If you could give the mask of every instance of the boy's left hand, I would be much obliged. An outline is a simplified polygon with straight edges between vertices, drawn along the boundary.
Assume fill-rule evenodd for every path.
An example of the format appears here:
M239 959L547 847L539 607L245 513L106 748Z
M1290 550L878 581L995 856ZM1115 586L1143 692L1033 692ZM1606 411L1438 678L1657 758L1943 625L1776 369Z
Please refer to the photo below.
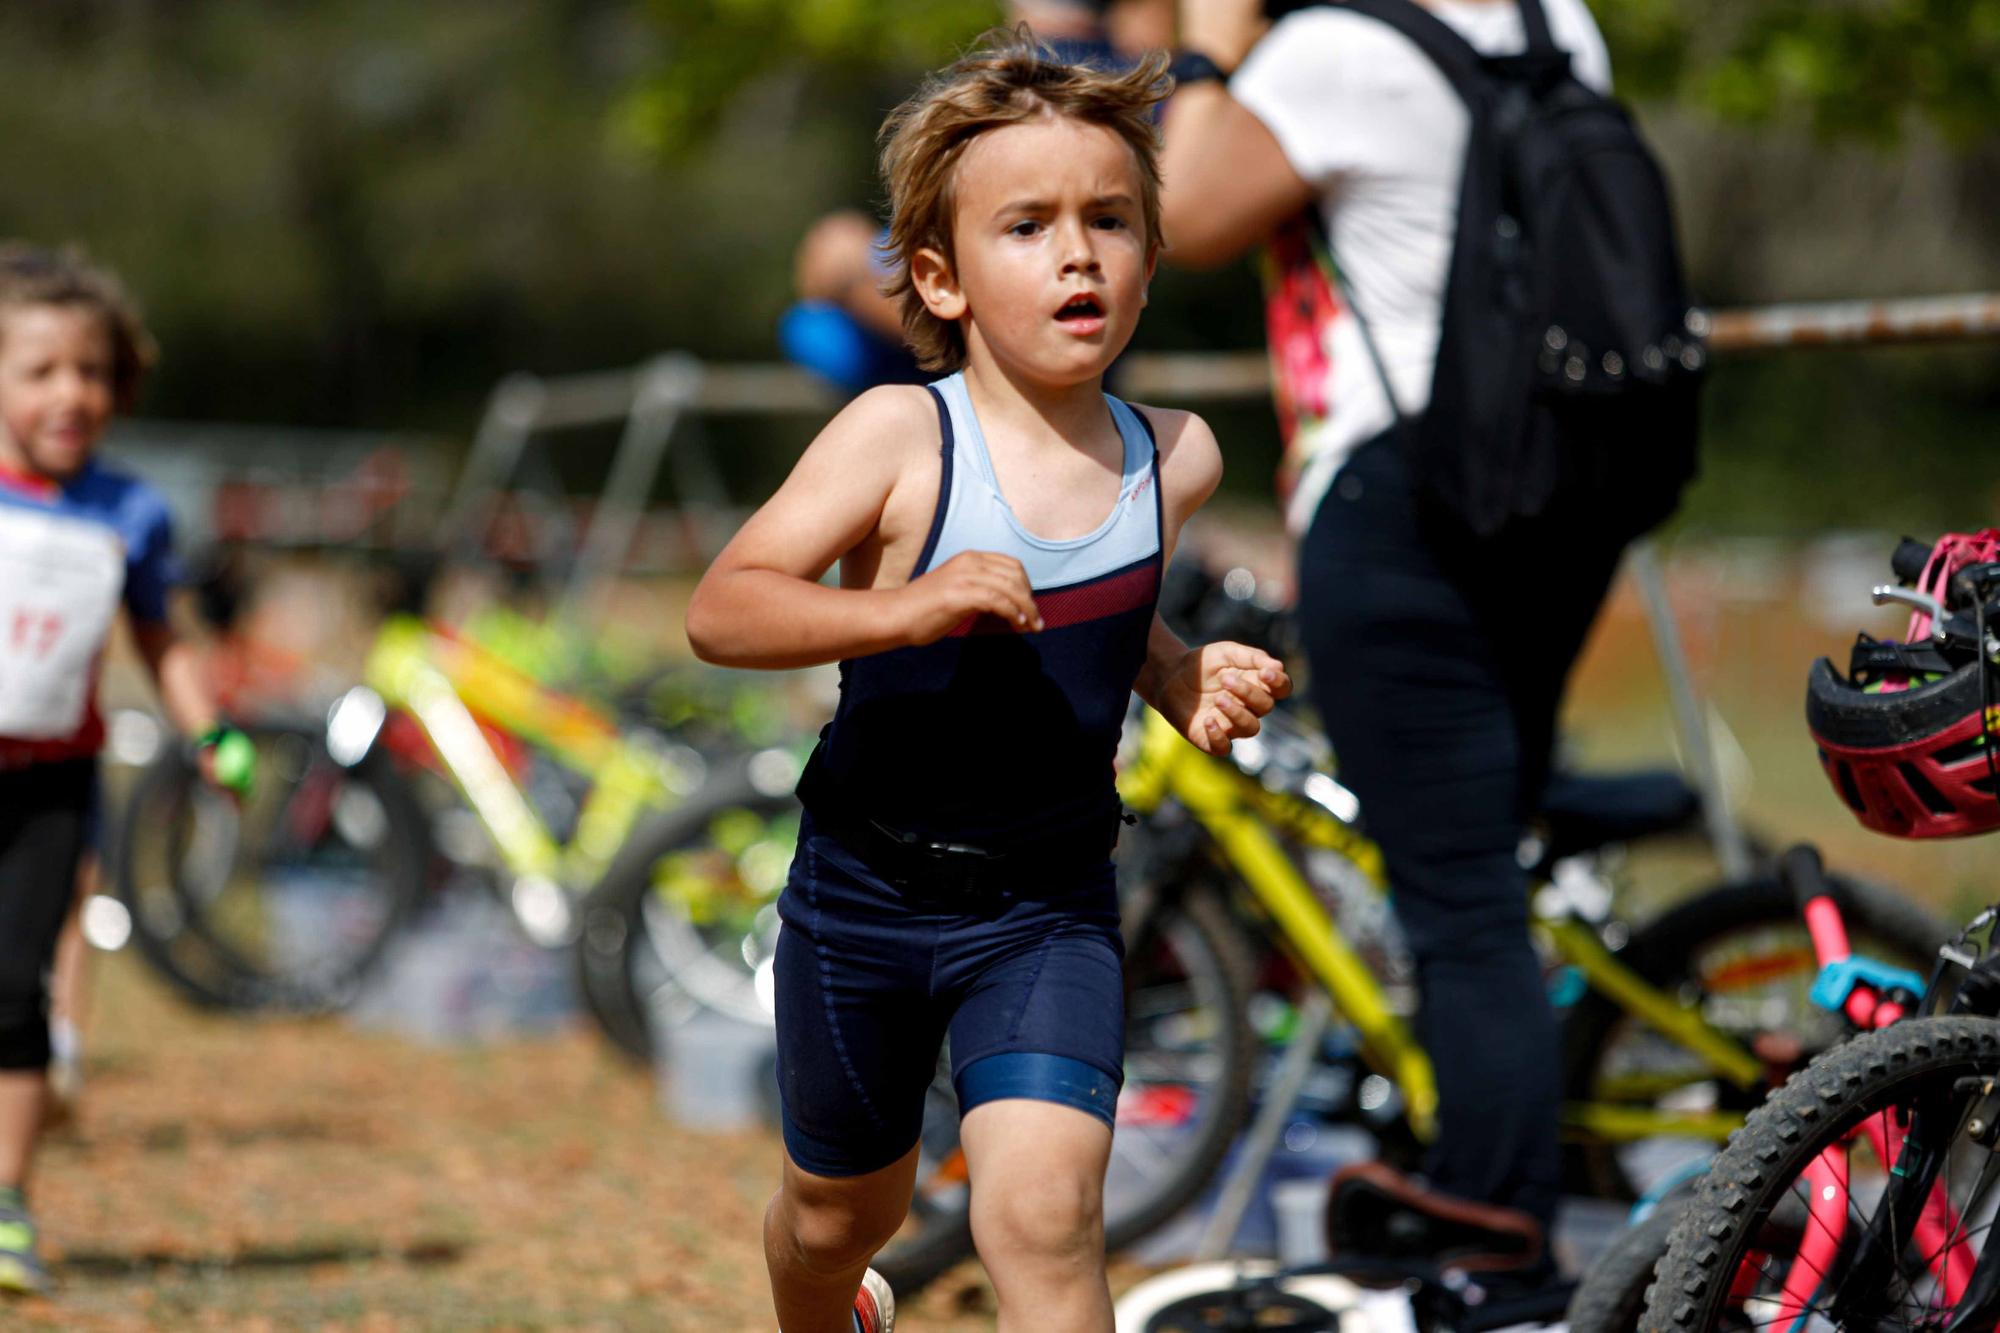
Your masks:
M1190 649L1168 673L1159 692L1158 709L1185 736L1202 751L1220 756L1229 753L1232 740L1255 735L1261 729L1258 719L1291 693L1292 681L1278 660L1262 650L1234 642L1215 642Z

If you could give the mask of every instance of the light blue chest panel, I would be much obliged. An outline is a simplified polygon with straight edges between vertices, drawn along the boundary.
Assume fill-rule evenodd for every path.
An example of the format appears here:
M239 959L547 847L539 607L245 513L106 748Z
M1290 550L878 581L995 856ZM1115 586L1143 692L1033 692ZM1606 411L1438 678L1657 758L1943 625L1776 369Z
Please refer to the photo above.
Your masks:
M1026 567L1043 625L1033 632L997 616L971 614L937 640L842 660L840 705L800 786L801 797L819 816L865 817L882 826L980 846L1019 847L1061 830L1111 829L1117 807L1113 762L1133 683L1145 662L1162 565L1158 464L1146 423L1124 404L1106 396L1124 445L1119 496L1094 532L1053 542L1026 531L1002 496L962 378L955 375L932 386L940 422L941 483L918 575L967 550L1011 554Z
M1010 554L1021 561L1036 591L1082 584L1156 555L1162 549L1153 438L1130 406L1110 395L1104 395L1124 444L1122 475L1118 499L1103 522L1091 532L1065 540L1049 540L1033 534L1019 520L1001 492L962 372L932 384L948 410L953 444L949 484L942 494L943 511L934 524L934 536L915 572L921 574L968 550Z

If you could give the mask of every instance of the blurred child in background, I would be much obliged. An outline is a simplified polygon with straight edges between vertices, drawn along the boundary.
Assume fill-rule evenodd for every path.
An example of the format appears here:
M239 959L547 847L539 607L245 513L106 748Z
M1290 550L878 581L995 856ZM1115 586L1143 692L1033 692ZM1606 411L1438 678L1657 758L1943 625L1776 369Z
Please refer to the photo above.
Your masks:
M197 740L203 775L248 785L248 740L220 725L194 648L168 624L166 594L177 578L167 506L153 488L97 465L93 456L115 412L130 405L154 356L154 344L118 281L74 252L0 244L0 1291L35 1292L48 1286L24 1194L33 1152L43 1124L51 1050L47 980L59 933L75 902L79 865L90 842L98 801L97 756L105 733L95 696L104 647L120 605L173 722Z

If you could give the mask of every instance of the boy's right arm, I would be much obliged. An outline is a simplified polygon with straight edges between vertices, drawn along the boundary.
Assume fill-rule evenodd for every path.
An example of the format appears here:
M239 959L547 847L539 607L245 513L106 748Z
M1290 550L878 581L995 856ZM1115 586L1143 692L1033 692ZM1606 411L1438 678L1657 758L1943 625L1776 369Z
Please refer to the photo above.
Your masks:
M937 640L973 614L992 613L1025 630L1042 627L1025 572L1012 556L966 551L910 584L852 590L822 586L818 580L837 561L876 534L899 484L939 447L935 411L923 390L896 386L869 391L850 404L815 438L778 492L747 521L707 570L689 605L685 629L697 657L718 665L778 669L814 665Z

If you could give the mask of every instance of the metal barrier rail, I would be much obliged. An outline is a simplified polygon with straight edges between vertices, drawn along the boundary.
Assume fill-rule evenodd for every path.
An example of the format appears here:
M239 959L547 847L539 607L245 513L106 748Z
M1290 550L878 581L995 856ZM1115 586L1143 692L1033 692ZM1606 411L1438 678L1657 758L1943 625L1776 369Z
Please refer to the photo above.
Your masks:
M515 374L498 383L442 526L451 543L476 547L495 494L511 484L534 435L597 423L623 423L623 434L606 491L579 545L564 602L586 612L627 553L674 430L684 415L828 415L840 406L843 397L800 367L761 363L704 363L677 352L626 369L555 377ZM2000 337L2000 292L1883 301L1804 303L1705 312L1711 353L1726 354L1809 346L1902 344ZM1118 389L1130 397L1162 402L1259 402L1270 393L1268 362L1262 350L1223 352L1134 352L1118 366ZM682 489L699 502L720 503L721 483L700 449L675 453Z
M1800 303L1710 311L1708 345L1712 354L1724 354L1836 345L1887 345L2000 339L2000 292L1876 301ZM1219 353L1134 353L1122 365L1120 387L1134 397L1184 401L1248 400L1267 396L1270 390L1268 364L1263 351Z
M1853 302L1798 303L1710 311L1710 352L1721 354L1833 345L1884 345L2000 339L2000 292L1935 297ZM1134 352L1119 366L1119 388L1134 398L1170 401L1238 401L1264 398L1270 391L1268 362L1262 350L1222 352ZM806 372L783 364L706 364L693 406L699 411L717 414L815 413L834 410L843 399ZM551 405L588 411L630 397L633 374L578 377L573 381L543 381Z
M1710 350L1720 352L1837 345L1881 345L1990 339L2000 335L2000 292L1968 295L1861 302L1804 303L1711 312Z
M1710 311L1709 350L1723 354L1814 346L1907 344L2000 338L2000 292L1877 301L1801 303ZM494 412L523 427L549 429L622 418L661 370L650 362L631 369L548 378L513 376L496 390ZM1261 349L1223 352L1134 352L1119 365L1119 387L1133 397L1180 401L1251 400L1269 394L1269 365ZM689 406L697 412L719 415L813 414L835 410L844 398L803 369L777 363L704 363Z

